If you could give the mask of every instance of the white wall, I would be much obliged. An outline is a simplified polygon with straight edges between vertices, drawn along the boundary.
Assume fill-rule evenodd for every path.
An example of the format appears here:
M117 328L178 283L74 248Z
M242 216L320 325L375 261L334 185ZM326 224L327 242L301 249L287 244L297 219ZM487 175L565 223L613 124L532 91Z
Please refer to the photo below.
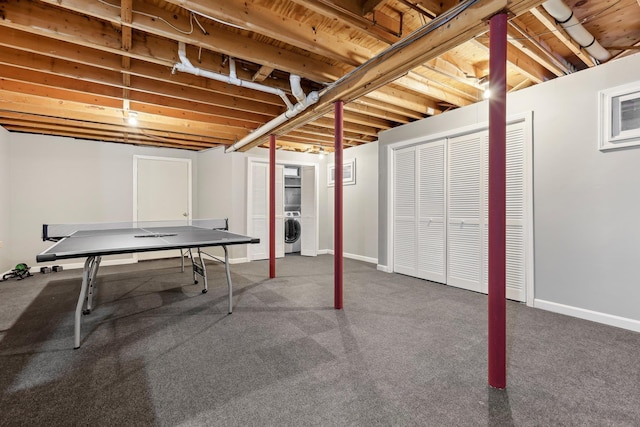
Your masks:
M99 142L39 135L10 133L9 154L12 164L10 179L12 190L10 200L11 233L10 238L10 265L25 262L30 265L35 265L35 255L50 246L50 242L41 242L42 223L81 223L131 221L133 217L133 155L189 158L193 161L194 194L197 190L197 176L196 153L190 151ZM194 212L197 212L197 204L194 200Z
M233 153L225 154L223 146L198 153L198 177L199 189L194 198L198 200L198 218L229 218L229 230L241 234L245 234L247 230L246 212L246 191L243 186L247 178L235 172L243 162L244 156L239 153ZM247 245L229 247L229 256L233 259L245 259L247 255ZM221 249L209 251L222 254Z
M343 190L343 246L344 256L375 263L378 259L378 141L344 149L343 156L344 161L355 159L356 183L352 185L344 185ZM326 209L324 216L327 218L327 226L330 247L332 251L334 247L335 192L334 187L328 187ZM335 163L335 155L331 153L326 163L331 164ZM325 178L320 182L322 186L327 187L326 170L325 166Z
M198 182L202 183L199 187L199 191L195 194L195 198L199 200L199 218L233 218L233 204L234 200L231 182L233 167L233 163L231 160L232 155L224 155L224 147L220 147L198 153L198 161L199 165L197 177ZM234 220L230 225L233 231L240 232L238 225Z
M0 247L0 275L16 266L11 264L11 260L9 255L10 241L10 199L11 185L10 183L11 163L9 152L9 141L10 133L0 126L0 240L2 243L2 247Z
M528 88L508 95L507 102L508 116L533 110L534 189L535 305L543 308L640 330L640 225L640 148L604 152L598 151L598 91L637 80L640 67L640 55L635 55ZM391 143L488 121L487 103L480 103L380 133L380 197L379 264L387 265L386 213L387 199L386 146Z

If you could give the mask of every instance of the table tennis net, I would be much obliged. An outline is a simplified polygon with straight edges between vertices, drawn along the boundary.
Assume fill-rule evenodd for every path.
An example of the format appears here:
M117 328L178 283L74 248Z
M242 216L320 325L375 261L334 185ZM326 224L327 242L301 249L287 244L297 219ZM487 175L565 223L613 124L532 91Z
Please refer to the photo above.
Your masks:
M163 227L182 227L189 226L207 229L211 229L228 230L228 219L201 219L181 220L159 221L141 221L123 222L101 223L71 224L43 224L42 237L42 241L57 241L63 238L68 237L79 231L117 230L130 229L139 229Z

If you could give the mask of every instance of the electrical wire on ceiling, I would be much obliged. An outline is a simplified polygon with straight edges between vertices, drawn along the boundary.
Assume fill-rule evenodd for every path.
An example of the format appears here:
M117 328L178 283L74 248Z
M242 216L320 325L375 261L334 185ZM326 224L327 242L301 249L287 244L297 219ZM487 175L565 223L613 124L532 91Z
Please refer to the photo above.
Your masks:
M154 19L164 23L176 31L182 34L189 35L193 33L194 27L193 22L195 22L205 36L209 34L199 21L197 15L201 16L219 23L239 29L246 30L243 27L197 12L191 11L189 9L189 24L190 28L188 31L179 28L160 16L150 14L138 11L132 9L132 13L138 14L144 16ZM98 0L98 2L114 8L121 9L121 5L112 4L104 0Z

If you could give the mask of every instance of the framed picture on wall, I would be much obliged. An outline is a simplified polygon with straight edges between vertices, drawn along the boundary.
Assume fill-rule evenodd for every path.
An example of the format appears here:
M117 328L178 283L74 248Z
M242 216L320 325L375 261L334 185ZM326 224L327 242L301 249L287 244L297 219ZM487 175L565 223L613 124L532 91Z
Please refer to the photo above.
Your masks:
M640 145L640 82L634 82L634 83L601 91L599 95L599 112L600 116L599 143L599 149L602 151L619 148L622 148Z
M352 185L356 183L356 178L355 159L352 159L344 161L343 166L343 185ZM330 187L335 186L335 164L328 164L328 186Z

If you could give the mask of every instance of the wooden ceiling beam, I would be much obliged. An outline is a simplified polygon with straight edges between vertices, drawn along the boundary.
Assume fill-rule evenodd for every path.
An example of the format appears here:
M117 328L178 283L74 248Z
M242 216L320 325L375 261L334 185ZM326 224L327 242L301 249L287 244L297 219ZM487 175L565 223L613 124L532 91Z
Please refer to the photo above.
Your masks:
M386 43L392 44L400 40L400 37L390 32L386 29L378 25L373 21L365 17L362 12L362 9L355 0L352 5L344 1L337 2L330 0L290 0L314 12L324 16L341 22L351 27L359 30L371 37Z
M0 72L0 78L7 82L5 88L16 92L29 93L41 96L51 96L57 98L109 106L121 105L119 101L121 94L117 87L112 87L95 83L80 81L64 77L48 76L37 72L19 69L6 65ZM192 94L195 99L182 96L171 96L166 93L160 94L131 90L129 98L131 100L173 109L180 108L196 113L216 116L210 119L213 123L229 124L228 120L233 120L237 127L250 128L259 125L277 116L282 111L274 109L260 113L261 105L244 105L233 107L208 102L204 99L198 101L196 93ZM144 84L136 82L137 89ZM171 88L162 88L166 91Z
M533 44L533 50L537 52L536 54L541 54L541 64L545 65L549 70L555 73L552 67L556 67L564 74L569 74L575 71L575 67L567 61L558 53L551 49L544 39L526 25L521 18L515 18L509 21L509 35L511 39L522 40L528 46ZM547 67L546 62L550 62Z
M417 73L410 72L405 76L400 78L396 82L402 81L405 82L405 87L409 85L417 92L456 106L465 106L478 101L478 99L467 95L462 96L452 93L444 88L442 84L437 84L429 79Z
M132 46L132 30L130 26L125 25L121 27L121 47L123 51L129 51ZM129 92L129 88L131 85L131 75L127 72L122 72L122 82L124 87L122 91L123 109L128 109ZM132 0L122 0L120 9L121 11L121 22L130 24L132 17ZM125 71L130 69L131 63L131 57L124 55L121 60L122 66Z
M369 105L379 105L386 104L386 110L400 114L406 113L406 115L412 119L422 119L433 110L438 109L437 102L430 98L426 98L393 85L389 85L367 94L367 96L359 99L363 103ZM402 103L403 98L406 99L406 104ZM368 104L371 99L375 104Z
M192 88L204 90L218 94L246 99L277 106L284 106L282 99L276 95L249 89L185 73L172 74L170 68L160 66L154 63L145 61L132 61L129 69L125 69L120 63L118 55L98 51L91 48L81 47L12 29L8 29L0 40L0 62L16 65L27 69L40 70L69 76L80 79L92 80L96 78L105 83L115 85L114 80L116 73L111 76L101 70L148 78L167 84L179 85ZM286 83L280 88L286 91L290 90L290 86ZM242 75L243 70L236 71L240 77L247 77ZM35 54L29 56L25 52Z
M66 118L84 121L91 123L105 123L128 126L124 118L122 108L113 108L73 101L64 100L8 91L0 88L0 110L19 113L32 114L48 117ZM209 122L193 120L189 118L178 119L139 111L138 116L139 127L189 135L206 135L210 137L218 137L227 139L233 142L242 138L247 133L240 129L235 129L229 126L220 125Z
M408 108L400 106L393 106L393 110L389 116L380 116L380 118L394 122L395 122L402 117L408 122L418 119L424 118L429 113L416 112ZM389 111L389 104L383 99L379 99L368 96L363 96L352 102L354 105L377 108L385 111ZM363 110L364 115L369 113L365 110ZM348 103L345 108L349 105Z
M478 79L474 78L468 78L463 79L459 79L449 74L444 74L439 71L433 69L432 67L423 65L416 68L409 73L414 74L421 78L427 79L428 83L444 90L467 101L476 102L479 100L480 85L478 83Z
M123 71L119 58L122 53L142 62L132 63L129 73L149 74L150 63L170 67L177 62L177 44L167 40L148 35L142 40L135 43L129 52L124 52L109 45L104 45L101 38L91 36L92 33L113 32L113 36L106 36L107 41L117 37L117 32L103 25L97 25L92 21L80 30L69 30L62 33L56 30L43 32L40 26L49 25L62 17L60 13L54 14L45 6L33 6L44 10L38 10L34 15L45 15L44 19L34 18L35 22L30 17L31 9L24 10L13 5L0 3L0 11L11 19L0 20L0 26L5 25L15 45L30 51L38 51L37 47L44 35L58 41L56 48L50 49L53 56L68 60ZM177 82L183 81L187 82L204 81L204 79L182 74L172 75L166 71L155 73L159 80L171 79ZM370 95L380 100L388 101L392 112L394 105L405 105L402 98L386 94L383 89ZM257 97L263 96L259 92L240 88L228 87L227 91L236 91L237 95L251 96L250 93L255 93ZM87 19L78 20L73 13L63 19L74 22L68 24L73 28L83 25ZM209 61L202 67L216 72L225 71L214 68ZM208 80L206 87L221 87L221 83ZM252 74L242 75L242 70L238 70L239 77L250 80ZM21 35L28 37L28 41L20 45ZM266 94L274 100L278 97ZM82 36L83 31L88 33L86 37ZM61 46L60 41L69 43L68 47L64 42ZM336 67L328 67L334 72ZM113 63L108 60L114 58ZM438 107L434 104L431 108ZM77 42L78 46L72 44ZM288 91L288 86L284 86Z
M294 137L303 138L308 141L311 140L320 141L328 143L334 143L335 138L333 130L321 128L308 124L291 132L286 135ZM348 132L344 132L344 137L349 139L359 144L366 143L378 138L374 137Z
M444 54L425 63L421 66L439 73L444 76L446 76L468 86L476 88L479 87L475 80L478 76L478 70L471 64L458 58L454 58L455 62L452 62L450 54Z
M536 83L540 83L555 78L556 76L536 61L529 56L528 56L511 44L507 44L507 58L508 64L516 68L521 73ZM473 42L489 51L489 39L485 37L481 38L478 38Z
M362 134L372 136L376 136L380 130L380 128L370 126L352 122L353 121L345 121L344 126L345 132L350 132L358 134ZM328 117L321 117L310 123L312 125L316 125L325 129L327 129L333 132L335 128L335 123L332 118Z
M329 82L335 80L337 67L314 58L291 51L286 51L270 44L245 37L239 37L236 32L225 30L218 26L209 25L205 22L200 22L208 34L203 34L197 25L191 34L184 34L161 22L160 18L179 28L189 28L189 17L181 16L147 3L137 3L135 11L144 12L133 14L132 27L137 30L172 40L179 41L249 61L306 77L318 82ZM71 37L77 39L82 37L81 32L89 31L89 35L95 35L100 39L110 32L118 34L115 30L108 31L106 21L110 24L121 25L120 15L118 10L98 2L87 2L83 0L42 0L43 3L52 4L55 8L41 5L37 15L50 15L52 22L64 20L66 28L63 38ZM49 23L41 22L42 27L59 35L60 31ZM5 14L10 11L12 15L18 12L25 13L24 8L6 7ZM64 8L96 19L90 20L75 13L61 12ZM92 45L101 45L99 41L93 41ZM64 14L54 19L55 14ZM68 31L72 32L72 36L67 36ZM0 4L0 12L4 6ZM99 31L94 27L101 27Z
M290 51L283 55L280 51L275 59L267 61L255 56L262 54L263 47L254 45L244 37L240 42L235 34L204 24L208 34L204 35L196 31L187 37L175 32L166 30L154 20L144 15L134 14L134 28L160 36L191 43L197 42L199 46L235 57L241 58L257 63L321 81L334 81L356 65L360 65L376 53L369 50L363 50L362 46L339 39L329 40L318 34L313 34L313 44L304 43L305 38L292 29L300 29L300 24L283 25L280 18L274 16L269 19L263 19L262 15L271 16L272 12L268 9L261 9L254 13L248 12L246 3L235 0L225 2L212 7L207 3L185 0L176 1L181 6L242 27L242 17L249 13L251 17L251 30L286 42L296 47L337 59L345 64L341 73L336 73L336 66L331 67L323 62L314 63L309 57L299 57L294 69L286 66L287 59L298 56ZM115 24L119 22L118 16L112 13L110 18L108 7L87 7L85 0L43 0L48 3L102 19L108 19ZM411 97L406 96L388 100L391 104L414 108L418 111L423 111L421 102L412 103ZM145 5L144 14L160 16L167 20L182 19L160 8L153 8L149 5ZM337 58L329 52L318 52L318 45L327 46L346 46L342 58ZM314 76L310 76L309 70L324 70L321 80ZM397 84L414 90L416 83L408 83L401 79ZM433 102L428 108L437 109L437 103ZM456 97L444 101L455 103ZM387 46L380 44L380 50ZM267 45L269 49L273 50L273 46ZM288 34L288 30L295 33ZM251 47L249 51L247 44Z
M265 66L261 66L259 70L254 74L251 80L255 82L263 82L274 70L274 68L272 67Z
M437 16L445 12L458 3L459 3L459 0L414 0L412 2L424 9L428 12L436 16Z
M225 127L234 127L241 130L242 134L263 122L262 118L251 123L249 115L245 113L230 117L218 110L206 110L193 104L187 105L176 105L177 100L171 101L150 94L133 91L130 100L130 109L139 113L144 112L158 114L164 114L178 118L182 117L177 110L184 109L190 111L190 116L202 112L209 114L215 113L216 117L205 116L199 119L212 123L217 123ZM84 87L76 85L73 90L69 89L70 93L65 95L63 90L58 89L53 92L44 85L40 86L33 83L36 78L30 78L29 82L19 82L18 77L31 77L28 72L10 67L4 67L0 77L9 83L2 86L11 87L12 91L19 93L29 93L36 96L51 97L78 102L92 103L95 107L102 108L106 102L101 102L102 97L117 99L113 91L118 88L101 87L94 85ZM380 128L386 129L391 126L388 122L372 120L361 114L348 113L345 117L346 122L345 129L348 132L362 133L374 136ZM330 119L326 124L328 129L333 129L333 123ZM60 88L64 85L59 82L51 82ZM120 105L116 102L106 108L113 108ZM160 111L153 110L159 106L163 109ZM372 122L378 126L377 128L371 127ZM5 80L10 77L17 80ZM238 121L238 117L242 117L242 121ZM49 113L56 114L56 110ZM174 110L177 113L169 113Z
M41 121L35 122L24 121L8 119L2 119L3 127L13 130L19 129L33 133L42 133L60 135L67 135L72 134L76 137L105 140L110 141L126 138L129 142L138 141L142 143L149 142L160 142L167 143L177 146L186 146L199 149L209 148L214 146L221 145L218 141L209 143L190 140L179 138L161 137L148 134L141 130L133 129L124 129L104 130L96 128L87 129L83 127L70 125L50 123L45 123Z
M443 27L433 30L429 26L413 33L403 50L394 49L386 52L340 81L329 90L323 93L319 103L274 130L274 134L283 134L330 112L335 101L349 102L396 79L417 66L487 31L486 19L493 14L502 10L506 10L508 2L504 0L480 0L462 12ZM516 15L525 11L527 6L538 4L542 1L513 0L509 5L509 10ZM240 149L245 151L264 142L264 137L260 137Z
M408 123L411 121L406 115L395 113L390 112L382 109L375 105L371 105L362 103L361 104L360 100L345 105L345 111L351 111L356 112L361 114L385 120L394 123Z
M130 126L112 124L94 123L88 131L98 130L108 132L116 132L141 135L161 139L189 142L194 145L208 146L222 144L229 144L230 140L228 139L213 138L205 136L184 134ZM29 124L35 128L47 125L64 126L76 128L81 128L87 130L87 122L68 118L50 117L38 115L19 113L3 111L0 119L0 123L5 124L12 124L25 126Z
M512 25L507 28L508 42L524 54L528 56L533 60L557 76L561 76L565 74L563 70L547 59L543 51L525 38L522 38L523 34L516 30Z
M268 18L292 12L292 5L273 8L282 12L277 15L272 12L257 23L273 33L275 42L234 29L228 30L222 25L201 19L209 34L205 36L196 25L192 35L180 34L156 18L137 15L133 10L160 12L156 15L178 26L188 27L189 12L172 6L156 7L165 3L158 1L136 2L128 18L126 9L133 0L122 0L125 10L111 7L97 1L91 2L76 0L45 0L51 7L32 0L23 0L19 2L0 2L3 32L28 31L30 36L66 40L58 45L69 43L70 49L97 50L91 55L116 58L117 62L95 60L90 66L99 71L112 66L113 85L100 81L89 66L75 73L80 76L79 85L70 87L70 76L48 72L18 77L15 68L2 76L12 81L25 82L31 85L10 86L38 101L49 95L60 105L70 106L72 113L87 107L112 114L122 122L123 100L130 100L131 108L140 109L141 118L152 118L159 122L187 121L197 127L206 121L214 121L218 131L237 140L263 122L283 111L282 104L233 98L220 86L220 100L209 87L192 89L191 85L206 85L205 80L189 75L170 75L170 68L177 60L177 40L186 40L191 61L201 68L227 70L222 59L226 53L217 46L246 49L247 43L254 47L251 58L238 53L239 74L265 79L270 85L288 86L281 73L260 74L260 65L288 72L287 66L296 66L304 72L298 74L318 82L333 82L352 69L352 65L362 61L356 56L343 61L339 56L364 51L361 46L339 45L320 48L330 50L343 64L336 64L318 57L320 51L301 47L312 54L299 53L277 42L284 41ZM330 97L338 96L347 101L345 125L366 127L377 131L439 112L441 99L450 105L463 104L470 95L450 90L446 82L439 86L432 86L429 73L413 75L408 67L403 74L396 74L399 68L420 65L410 62L419 57L423 60L433 53L405 52L413 47L408 44L393 60L396 64L376 65L358 77L351 74L322 94L321 105L312 107L316 118L331 120ZM443 43L456 39L457 44L468 35L466 27L456 36L442 37L443 27L429 35L440 42L431 48L444 53ZM223 6L234 13L247 6L251 14L265 7L255 1L246 6L238 0L232 0ZM499 0L513 10L534 4L534 0ZM322 137L321 129L306 130L299 125L292 138L313 138L316 131ZM232 110L253 112L256 124L251 125L238 119ZM290 59L290 53L303 57L306 62L279 66L284 56ZM348 135L355 145L376 136L354 133ZM312 17L301 25L301 32L310 23L323 21L327 33L326 18ZM498 0L480 0L474 7L489 8L489 4L496 5ZM41 88L50 82L62 83L60 91ZM450 28L461 28L458 17L446 25ZM211 8L210 4L200 0L186 2ZM319 80L312 76L322 73L335 78ZM295 43L316 43L311 37L300 41L293 37ZM376 42L371 40L366 49L375 50ZM361 0L347 0L348 4L362 5ZM156 72L147 78L144 73L152 68ZM316 0L317 3L338 3L333 0ZM26 49L40 50L36 45L25 45ZM314 61L326 68L319 71L314 65ZM77 15L76 10L88 15L96 18ZM411 26L417 22L412 11ZM284 37L297 34L298 28ZM202 52L194 52L197 47L204 48ZM59 62L54 70L62 70ZM168 2L183 5L178 0ZM327 109L323 118L321 108ZM262 60L269 57L274 63ZM121 93L111 91L117 87ZM44 9L45 17L39 14ZM518 78L513 83L521 84ZM90 82L83 79L97 79ZM65 115L72 117L68 110Z
M127 134L120 135L97 135L80 131L52 129L34 129L31 127L24 127L13 125L9 125L5 128L12 132L39 133L47 135L52 135L77 139L94 140L103 142L108 138L108 142L161 147L194 150L198 151L204 148L212 148L213 146L200 146L187 143L180 143L162 142L140 138L134 138Z
M226 0L222 2L209 2L194 0L164 0L169 3L246 29L254 32L322 56L353 66L357 66L364 62L378 51L385 48L387 44L380 44L376 50L372 51L360 45L350 42L330 31L324 23L322 17L318 15L311 15L305 18L304 24L292 17L277 13L266 2L264 6L258 2L247 2L243 0ZM64 2L77 0L61 0Z

